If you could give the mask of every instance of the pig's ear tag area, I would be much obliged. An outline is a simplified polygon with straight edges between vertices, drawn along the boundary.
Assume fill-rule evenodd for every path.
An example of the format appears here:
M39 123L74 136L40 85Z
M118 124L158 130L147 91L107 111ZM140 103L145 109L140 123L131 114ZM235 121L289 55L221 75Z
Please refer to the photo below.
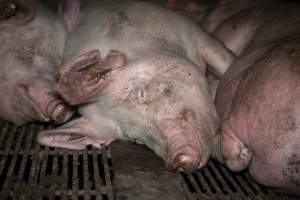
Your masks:
M20 0L8 0L0 2L0 25L5 24L12 23L18 25L22 25L27 23L32 20L35 16L35 11L33 7L27 2Z
M77 150L81 150L85 149L87 145L92 145L98 148L101 148L101 144L109 144L112 140L111 138L103 139L100 134L97 133L93 126L89 121L82 117L81 118L75 119L64 125L55 129L42 131L38 136L37 140L39 144L47 146L63 148Z

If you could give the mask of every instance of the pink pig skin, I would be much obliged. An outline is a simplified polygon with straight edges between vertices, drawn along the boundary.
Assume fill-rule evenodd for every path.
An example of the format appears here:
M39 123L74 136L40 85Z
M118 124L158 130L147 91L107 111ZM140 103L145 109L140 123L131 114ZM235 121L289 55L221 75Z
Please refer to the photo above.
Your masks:
M75 25L68 39L65 51L65 60L64 65L58 74L58 90L65 100L73 105L79 105L79 113L83 116L59 128L42 132L37 140L42 144L73 149L83 149L86 145L91 144L98 146L102 143L109 144L112 140L121 139L130 140L145 144L166 161L167 169L183 169L187 171L192 171L203 167L214 150L214 138L219 123L205 77L206 63L219 75L223 74L234 58L232 53L205 32L194 22L190 19L161 6L148 2L127 0L121 1L82 1L80 13L76 20L73 16L64 16Z
M203 11L207 13L200 23L217 38L221 41L238 56L222 78L217 93L216 101L217 109L222 121L219 145L220 149L216 151L215 158L229 167L232 171L239 171L247 168L255 180L262 184L293 195L300 196L300 84L300 5L291 3L282 4L273 1L267 2L247 1L225 2ZM180 10L189 10L185 8Z
M57 123L61 123L66 121L72 116L74 112L72 108L64 103L64 101L58 97L55 87L54 73L61 64L67 31L62 20L48 9L36 1L30 0L16 0L10 1L2 0L0 3L0 63L1 68L0 81L0 117L13 122L18 125L22 125L27 122L40 121L44 122L53 121Z

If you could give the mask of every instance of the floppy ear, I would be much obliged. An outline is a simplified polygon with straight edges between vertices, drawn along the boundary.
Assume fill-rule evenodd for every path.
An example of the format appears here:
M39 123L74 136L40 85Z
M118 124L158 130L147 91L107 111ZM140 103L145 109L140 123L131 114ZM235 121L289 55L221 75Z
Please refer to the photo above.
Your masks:
M70 149L79 150L85 149L87 145L92 145L96 147L101 148L100 144L108 144L114 139L107 137L101 135L90 122L83 117L79 118L71 121L66 124L55 129L42 131L38 136L37 140L40 144L53 147L57 147Z
M59 14L62 15L62 16L67 27L68 31L72 31L76 24L78 18L80 14L80 1L78 0L63 0L60 5L59 8Z

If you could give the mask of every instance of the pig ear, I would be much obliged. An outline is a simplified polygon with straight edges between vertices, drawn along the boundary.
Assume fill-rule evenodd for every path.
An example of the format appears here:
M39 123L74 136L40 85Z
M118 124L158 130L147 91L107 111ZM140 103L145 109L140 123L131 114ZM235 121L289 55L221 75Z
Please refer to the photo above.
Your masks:
M111 50L108 54L103 60L101 64L104 68L113 69L124 66L126 62L126 58L125 54L124 54L119 51L115 50Z
M68 31L72 31L76 24L78 18L80 14L80 0L63 0L60 5L59 8L59 14L61 14L62 15L68 30Z
M108 144L113 140L110 138L101 138L101 135L97 133L97 132L91 123L83 117L73 120L66 124L62 126L52 130L46 130L41 132L38 136L37 140L40 144L53 147L57 147L71 149L80 150L85 149L87 145L92 145L99 148L101 144Z
M72 72L76 72L81 70L94 64L99 63L101 62L101 58L99 50L92 50L79 56L72 60L71 62L64 64L59 72L61 74Z

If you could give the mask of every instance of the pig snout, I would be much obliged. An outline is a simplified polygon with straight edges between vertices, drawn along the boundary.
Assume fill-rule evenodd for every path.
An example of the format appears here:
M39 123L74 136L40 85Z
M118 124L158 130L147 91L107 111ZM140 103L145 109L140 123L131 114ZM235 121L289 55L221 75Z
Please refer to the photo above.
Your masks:
M116 69L125 65L126 59L125 55L118 51L112 50L107 55L102 61L100 57L100 52L97 50L93 50L78 57L73 61L63 66L61 70L56 74L57 87L60 94L66 101L72 105L87 103L91 101L93 97L98 96L107 86L112 80L111 75Z
M202 144L199 132L196 125L195 118L193 111L189 110L184 110L178 115L176 119L164 120L158 125L160 130L167 139L167 146L165 159L166 163L166 168L169 170L178 170L182 171L191 172L201 168L206 164L207 160L203 154Z
M23 96L31 105L37 114L39 118L38 120L45 121L43 122L53 121L56 123L63 123L70 119L73 116L74 112L73 108L67 105L60 99L58 97L54 90L46 80L41 80L37 79L28 84L20 84L19 87L22 91Z

